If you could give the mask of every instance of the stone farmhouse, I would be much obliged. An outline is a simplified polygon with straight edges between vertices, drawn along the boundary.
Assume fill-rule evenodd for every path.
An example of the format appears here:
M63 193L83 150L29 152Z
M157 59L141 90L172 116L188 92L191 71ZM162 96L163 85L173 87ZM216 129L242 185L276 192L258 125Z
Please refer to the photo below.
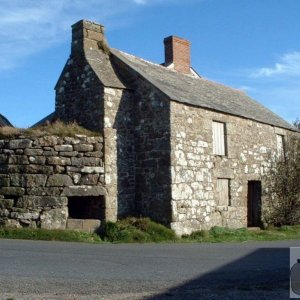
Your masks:
M105 38L103 26L92 22L81 20L72 26L72 38L71 53L55 87L56 93L55 111L41 122L58 119L68 122L75 121L84 127L100 133L101 139L82 137L75 139L55 140L52 144L46 138L42 141L28 140L26 146L30 166L30 156L42 158L46 151L52 151L53 159L39 159L53 168L43 165L39 172L45 174L40 179L31 179L41 185L19 193L17 203L27 203L27 213L34 206L40 208L38 217L46 227L53 228L77 227L77 223L92 219L114 221L123 216L132 215L148 216L174 229L179 235L202 229L208 229L213 226L242 227L260 226L262 221L261 210L263 203L262 191L263 187L262 176L270 164L270 156L282 151L285 137L296 130L290 124L240 91L202 78L190 66L190 43L182 38L171 36L164 39L165 53L165 63L159 65L109 47ZM20 142L3 142L7 148L20 149ZM60 215L64 222L59 221L56 227L52 224L54 215ZM7 193L3 186L0 190L3 199L9 198L13 192ZM7 178L6 182L11 181L11 170L3 173L2 178ZM50 202L54 202L50 210L41 210ZM41 141L41 151L33 151ZM81 223L81 228L91 225ZM37 189L43 190L37 195Z

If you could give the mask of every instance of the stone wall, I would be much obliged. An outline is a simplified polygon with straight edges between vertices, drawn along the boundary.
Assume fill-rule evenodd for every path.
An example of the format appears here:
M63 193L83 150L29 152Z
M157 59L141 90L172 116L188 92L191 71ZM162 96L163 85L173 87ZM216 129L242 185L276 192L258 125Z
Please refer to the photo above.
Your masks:
M276 134L287 135L287 131L279 128L245 119L215 112L175 102L171 102L171 143L172 147L171 160L172 184L172 210L173 218L172 227L178 234L189 233L194 230L207 229L213 226L221 226L234 228L247 227L247 203L248 181L261 180L261 176L270 165L271 154L277 154ZM213 141L212 124L213 120L225 123L226 128L227 156L213 155ZM230 205L218 205L216 192L217 184L217 179L229 179Z
M102 137L90 137L79 135L75 137L66 137L46 136L38 138L20 138L0 140L0 224L8 226L21 227L38 227L50 229L66 228L68 217L68 202L70 197L102 196L103 203L105 194L104 181L103 146ZM101 206L105 209L104 202Z
M140 79L137 91L137 106L136 113L137 117L136 124L136 181L136 200L137 210L141 215L148 216L153 219L164 224L169 225L171 221L171 201L170 203L171 194L170 154L171 152L170 139L170 102L158 91L145 82Z
M74 56L70 57L67 62L55 88L56 90L56 95L55 114L57 118L66 122L71 122L75 121L80 125L91 130L95 130L102 133L103 127L104 114L103 103L103 86L93 70L83 55L78 57Z
M114 57L114 69L118 71L118 75L131 92L131 110L128 114L133 121L131 140L127 144L134 150L135 160L135 210L132 212L138 215L147 216L155 220L164 224L169 225L171 221L171 187L170 158L171 149L170 140L170 100L162 93L133 70L128 68L124 63ZM127 105L128 108L128 101L122 101L120 107L122 108L117 114L119 120L126 117L122 112Z
M50 207L51 211L58 209L58 213L66 216L67 195L64 191L74 191L73 196L79 195L90 188L85 187L92 183L95 194L102 194L97 188L105 186L105 220L115 221L120 217L128 215L137 215L148 216L157 221L171 226L178 234L189 233L194 230L207 229L213 226L243 227L247 226L247 203L248 181L261 181L261 176L270 163L268 154L276 152L276 134L286 135L286 131L249 120L207 110L173 101L116 56L110 55L104 36L104 27L84 20L73 25L72 46L71 54L56 86L56 107L55 116L65 122L76 121L84 127L95 130L103 135L103 157L90 155L94 150L79 151L74 148L88 144L88 140L77 145L65 140L54 145L38 144L39 150L35 163L31 161L29 156L22 147L10 149L8 145L12 142L5 142L7 153L2 152L3 164L1 181L8 186L1 187L2 203L20 209L27 209L19 206L29 197L54 197L56 202ZM226 124L227 153L223 156L213 155L212 124L213 120ZM222 205L216 200L220 196L217 187L221 180L228 182L228 205ZM37 210L38 218L30 217L29 226L46 226L42 216L49 210ZM6 222L24 222L24 218L10 218L11 212L6 207L1 210ZM61 151L54 149L64 144L71 149L69 153L78 152L72 157L66 155L67 151ZM64 186L49 186L56 178L65 179ZM96 167L101 169L91 175L86 171ZM17 194L16 198L10 199L9 189L13 195ZM20 179L16 180L14 176L22 173ZM29 212L37 212L31 206ZM89 178L87 182L82 182L83 178ZM46 157L45 153L55 153ZM38 142L31 140L32 145ZM80 161L82 165L76 165Z
M107 220L115 221L120 217L128 215L133 215L135 212L135 135L134 127L135 117L135 110L132 91L125 89L112 88L104 87L104 128L103 132L105 152L105 181L107 192Z

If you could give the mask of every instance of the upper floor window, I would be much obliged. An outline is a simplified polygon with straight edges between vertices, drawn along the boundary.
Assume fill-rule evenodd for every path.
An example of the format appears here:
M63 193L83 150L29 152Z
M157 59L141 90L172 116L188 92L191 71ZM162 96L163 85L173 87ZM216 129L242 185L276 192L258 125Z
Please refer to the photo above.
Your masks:
M283 157L284 155L284 136L279 134L276 134L277 151L278 157Z
M225 123L213 121L212 123L213 135L213 154L219 155L223 155L223 156L227 154L226 151L226 138L225 140L226 128Z

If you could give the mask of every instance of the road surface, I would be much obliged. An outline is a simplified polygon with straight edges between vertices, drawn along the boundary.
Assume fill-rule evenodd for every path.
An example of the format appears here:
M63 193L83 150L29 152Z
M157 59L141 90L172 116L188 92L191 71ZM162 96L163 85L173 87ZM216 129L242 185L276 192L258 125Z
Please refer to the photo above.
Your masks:
M11 240L0 240L0 299L6 300L11 297L15 300L43 299L47 300L58 299L74 299L78 300L95 299L126 299L130 300L139 299L149 300L200 299L289 299L289 246L300 246L300 241L231 243L215 244L93 244L54 242Z

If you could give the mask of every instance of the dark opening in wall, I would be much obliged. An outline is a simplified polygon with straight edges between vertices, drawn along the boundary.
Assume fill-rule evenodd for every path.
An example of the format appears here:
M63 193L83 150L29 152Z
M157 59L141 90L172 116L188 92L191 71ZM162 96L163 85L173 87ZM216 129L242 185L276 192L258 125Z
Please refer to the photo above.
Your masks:
M76 219L96 219L103 220L105 215L105 205L104 196L86 196L84 197L72 197L68 198L68 200L69 218Z
M261 181L248 181L248 200L247 215L248 227L257 227L261 226L261 200L262 190Z

